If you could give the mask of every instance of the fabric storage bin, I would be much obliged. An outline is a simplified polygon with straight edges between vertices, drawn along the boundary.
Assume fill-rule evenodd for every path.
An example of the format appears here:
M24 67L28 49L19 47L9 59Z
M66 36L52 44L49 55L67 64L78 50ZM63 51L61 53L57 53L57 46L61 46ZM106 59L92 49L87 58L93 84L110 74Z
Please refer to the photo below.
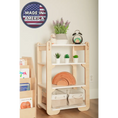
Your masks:
M67 94L66 94L61 91L55 90L52 94L52 99L51 104L52 108L56 108L60 107L67 106ZM46 104L46 100L47 102L46 97L46 93L43 89L42 94L42 103Z
M61 89L58 91L61 91L67 94L68 94L68 105L82 105L83 103L83 92L78 91L80 90L74 89Z

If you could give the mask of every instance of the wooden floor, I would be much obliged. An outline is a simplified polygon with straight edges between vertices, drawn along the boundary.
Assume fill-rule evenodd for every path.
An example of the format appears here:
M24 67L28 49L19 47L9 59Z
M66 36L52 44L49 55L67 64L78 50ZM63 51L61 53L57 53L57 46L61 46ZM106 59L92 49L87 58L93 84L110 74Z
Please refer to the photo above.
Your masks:
M46 111L41 108L42 109L38 109L38 117L36 118L98 118L98 99L93 99L91 100L90 101L90 109L87 111L81 112L77 110L79 109L73 109L65 110L61 110L59 114L57 115L55 115L51 116L47 115Z

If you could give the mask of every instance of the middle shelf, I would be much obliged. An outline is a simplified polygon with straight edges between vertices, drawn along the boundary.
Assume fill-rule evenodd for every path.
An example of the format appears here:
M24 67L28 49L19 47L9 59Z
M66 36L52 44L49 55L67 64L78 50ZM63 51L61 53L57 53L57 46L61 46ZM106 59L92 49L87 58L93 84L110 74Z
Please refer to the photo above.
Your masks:
M52 65L76 65L87 64L85 62L81 62L75 63L72 62L68 63L52 63ZM39 63L37 64L45 66L47 64L45 63L41 62L43 63Z
M52 83L52 89L56 89L69 88L78 87L82 87L86 86L84 83L83 84L79 84L66 86L53 85ZM38 86L39 86L46 89L46 84L38 84Z

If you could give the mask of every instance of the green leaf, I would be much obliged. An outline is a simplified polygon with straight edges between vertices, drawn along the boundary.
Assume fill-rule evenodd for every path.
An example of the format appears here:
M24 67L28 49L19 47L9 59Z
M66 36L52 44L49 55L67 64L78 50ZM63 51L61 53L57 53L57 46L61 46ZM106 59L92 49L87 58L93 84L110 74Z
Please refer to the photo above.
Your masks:
M67 54L63 57L65 58L69 58L69 55Z
M74 55L73 58L78 58L78 55Z

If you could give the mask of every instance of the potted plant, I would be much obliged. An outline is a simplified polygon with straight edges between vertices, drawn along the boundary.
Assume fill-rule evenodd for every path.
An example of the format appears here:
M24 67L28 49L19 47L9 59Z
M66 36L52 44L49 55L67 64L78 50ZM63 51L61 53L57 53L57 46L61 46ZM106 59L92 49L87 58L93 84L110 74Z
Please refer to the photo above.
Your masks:
M53 23L55 31L57 42L57 44L64 44L68 43L67 36L66 35L70 22L66 21L65 24L62 17L60 22L57 20L55 23L53 20Z
M74 63L78 63L78 55L74 55L73 57L73 61Z
M69 55L67 54L65 54L64 59L65 59L65 63L69 63Z
M61 54L57 53L55 53L56 61L56 63L60 63L60 58Z

